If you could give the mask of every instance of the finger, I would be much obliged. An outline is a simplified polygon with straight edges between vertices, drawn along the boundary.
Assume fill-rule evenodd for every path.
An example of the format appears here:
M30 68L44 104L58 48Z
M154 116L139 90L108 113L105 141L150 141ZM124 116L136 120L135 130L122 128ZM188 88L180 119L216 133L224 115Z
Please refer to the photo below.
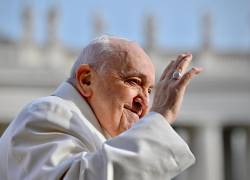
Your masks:
M164 79L165 78L168 71L170 71L170 69L172 69L175 63L175 62L173 59L165 69L161 76L160 81Z
M192 57L192 55L188 53L186 53L179 55L177 58L177 59L171 69L172 70L167 71L165 76L169 77L171 80L173 72L177 69L176 68L180 66L181 63L182 65L182 62L186 60L187 57L191 55L191 59Z
M179 55L176 60L175 63L175 68L181 63L183 59L187 57L187 56L191 54L187 53L184 53L180 55Z
M195 75L199 74L203 69L199 67L193 67L193 68L184 74L182 78L178 81L178 85L177 85L179 89L185 89L189 83L190 81L193 77Z
M176 70L182 73L183 75L186 71L186 70L190 63L192 59L192 54L188 54L190 55L185 56L179 64L177 65Z
M178 56L176 61L180 61L185 57L191 53L182 53L182 54Z

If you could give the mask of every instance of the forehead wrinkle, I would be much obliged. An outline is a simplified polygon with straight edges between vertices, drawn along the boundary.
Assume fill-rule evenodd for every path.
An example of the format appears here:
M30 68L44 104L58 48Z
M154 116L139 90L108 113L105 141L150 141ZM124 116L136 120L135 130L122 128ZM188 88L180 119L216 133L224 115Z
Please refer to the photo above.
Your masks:
M153 67L152 61L151 63L150 59L145 53L136 43L129 41L120 40L116 40L112 39L110 44L114 51L113 52L113 56L111 61L110 61L113 67L117 67L115 69L119 71L118 73L125 77L130 75L134 75L142 78L145 82L149 82L153 84L154 84L154 79L150 79L150 77L145 74L147 72L140 71L144 68L140 69L135 69L137 63L140 61L142 66L150 66L150 63Z

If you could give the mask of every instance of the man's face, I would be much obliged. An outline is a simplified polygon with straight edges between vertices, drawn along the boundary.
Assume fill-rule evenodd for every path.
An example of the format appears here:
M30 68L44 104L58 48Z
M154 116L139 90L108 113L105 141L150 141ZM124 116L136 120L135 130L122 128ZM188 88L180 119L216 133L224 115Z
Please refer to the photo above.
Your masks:
M115 136L128 129L143 116L147 113L149 104L149 96L153 87L155 79L155 72L154 67L149 58L142 49L135 44L131 43L120 49L118 55L114 57L109 64L105 72L95 72L94 74L92 88L93 86L93 94L89 101L89 102L101 125L111 136Z

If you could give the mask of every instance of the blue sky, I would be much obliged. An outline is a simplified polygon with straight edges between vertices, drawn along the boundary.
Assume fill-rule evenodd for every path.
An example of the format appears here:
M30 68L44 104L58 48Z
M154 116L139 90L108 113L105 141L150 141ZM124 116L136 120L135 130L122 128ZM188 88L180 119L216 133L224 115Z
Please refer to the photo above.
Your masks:
M95 12L99 12L106 23L106 33L122 36L138 41L139 43L143 43L143 19L146 14L154 14L157 24L157 36L158 44L162 46L176 48L199 48L201 41L201 16L209 11L212 15L213 28L212 26L213 45L218 48L227 48L250 49L250 0L157 0L66 0L0 0L0 33L11 38L20 38L22 30L20 16L23 7L28 4L33 8L35 15L35 30L34 37L37 42L42 43L46 40L46 17L48 9L55 5L59 7L60 12L59 33L59 37L67 46L78 47L84 46L92 37L91 17Z

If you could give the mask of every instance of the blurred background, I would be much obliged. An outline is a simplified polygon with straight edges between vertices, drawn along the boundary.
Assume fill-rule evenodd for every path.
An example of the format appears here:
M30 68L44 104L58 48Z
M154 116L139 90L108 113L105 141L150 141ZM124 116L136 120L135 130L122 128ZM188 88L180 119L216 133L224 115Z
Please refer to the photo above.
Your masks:
M26 103L35 98L48 95L67 77L72 64L82 49L91 39L102 34L107 34L125 37L138 42L147 52L151 57L156 67L158 78L166 65L180 53L189 52L193 54L193 65L204 67L204 72L192 81L185 98L181 113L175 125L176 130L189 144L197 159L196 164L174 179L179 180L250 180L250 78L249 74L250 68L250 0L129 0L123 1L111 0L107 1L95 0L39 0L0 0L0 136L11 121Z

